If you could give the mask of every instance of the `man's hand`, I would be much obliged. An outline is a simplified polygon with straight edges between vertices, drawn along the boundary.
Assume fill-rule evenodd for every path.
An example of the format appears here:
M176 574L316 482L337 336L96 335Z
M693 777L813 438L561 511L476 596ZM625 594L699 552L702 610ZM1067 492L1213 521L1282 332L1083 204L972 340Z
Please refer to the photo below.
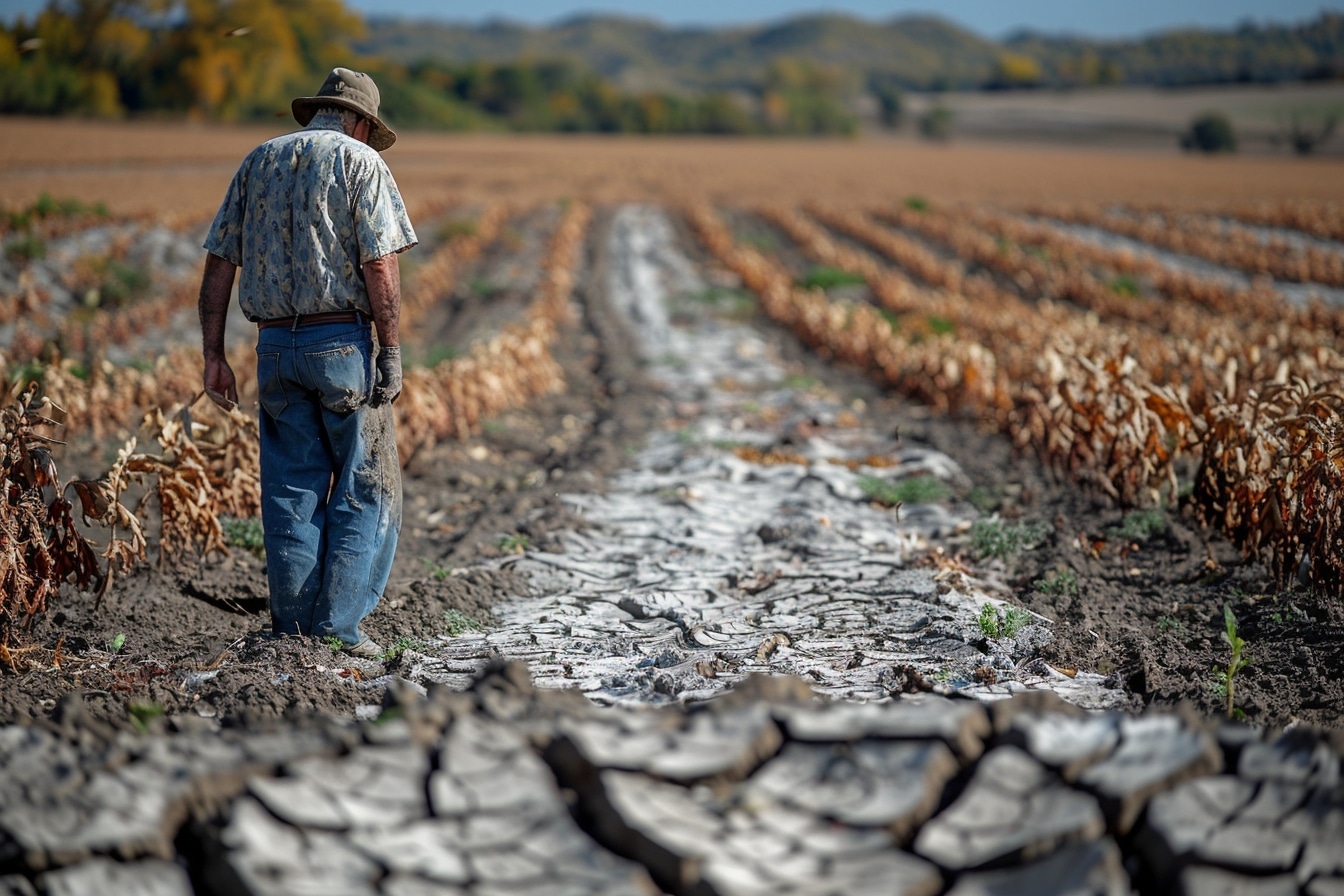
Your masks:
M237 408L238 396L235 375L226 359L207 357L205 362L204 381L206 392L216 405L227 411Z
M380 347L376 360L377 383L373 391L370 406L374 408L394 402L402 390L402 367L400 345L392 345Z

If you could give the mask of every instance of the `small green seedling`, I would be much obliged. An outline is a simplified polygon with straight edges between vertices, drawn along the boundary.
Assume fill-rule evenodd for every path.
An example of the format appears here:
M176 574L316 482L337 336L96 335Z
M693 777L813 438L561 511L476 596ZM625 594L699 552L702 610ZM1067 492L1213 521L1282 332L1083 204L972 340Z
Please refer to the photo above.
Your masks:
M260 519L256 517L238 518L225 516L220 519L225 542L228 546L243 549L259 557L264 555L264 533Z
M454 607L444 611L443 617L446 624L446 634L452 637L460 636L467 631L481 629L480 624L463 612Z
M1036 589L1046 594L1055 595L1076 595L1079 591L1079 582L1076 574L1073 570L1065 568L1052 573L1036 583Z
M1167 531L1168 523L1165 515L1160 509L1135 510L1126 513L1120 526L1111 528L1109 533L1128 542L1145 543L1154 537Z
M506 553L522 554L529 550L531 546L530 538L527 535L515 533L501 536L497 542L497 547L502 551Z
M1157 625L1159 634L1164 634L1170 631L1174 631L1179 632L1183 627L1181 622L1173 617L1164 615L1159 617Z
M323 643L334 653L338 653L342 651L344 647L344 643L340 637L333 635L328 635L322 639Z
M933 476L922 475L891 482L880 477L872 476L862 476L858 478L857 485L868 500L891 507L907 504L934 503L950 496L951 490L944 482Z
M796 285L804 289L818 289L827 290L849 285L861 285L867 282L865 278L861 275L830 266L815 266L805 275L796 280Z
M120 652L125 645L127 637L125 633L118 633L111 641L109 644L109 649L111 653L115 654Z
M1249 659L1243 656L1245 644L1238 631L1238 622L1229 604L1224 604L1224 639L1229 647L1229 659L1225 668L1214 668L1218 679L1218 690L1220 694L1225 693L1226 699L1226 711L1229 718L1236 718L1245 715L1235 705L1235 682L1237 674L1249 664Z
M427 558L422 558L421 561L425 566L431 577L437 581L444 581L452 575L452 568L438 563Z
M1009 607L1005 612L989 603L983 605L977 620L978 627L985 637L992 640L1003 638L1014 638L1031 620L1031 614L1022 608Z
M400 636L383 653L382 660L386 662L398 659L408 650L422 650L425 646L424 642L407 636Z
M162 706L156 703L149 703L131 702L128 707L132 725L141 733L147 733L151 722L155 719L164 716L166 711Z
M971 546L973 554L980 559L996 559L1009 560L1024 551L1033 549L1041 544L1051 531L1047 524L1009 524L996 517L974 521L971 531Z

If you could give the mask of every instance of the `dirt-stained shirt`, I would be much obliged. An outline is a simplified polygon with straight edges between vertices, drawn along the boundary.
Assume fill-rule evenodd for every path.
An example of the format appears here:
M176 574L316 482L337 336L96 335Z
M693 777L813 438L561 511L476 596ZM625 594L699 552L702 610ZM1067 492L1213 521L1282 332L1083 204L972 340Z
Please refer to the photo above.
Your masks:
M357 310L372 314L361 264L416 246L418 241L392 174L377 151L344 133L339 115L322 109L304 129L265 142L247 156L236 173L204 243L205 249L240 268L239 302L244 315L252 321L331 311Z

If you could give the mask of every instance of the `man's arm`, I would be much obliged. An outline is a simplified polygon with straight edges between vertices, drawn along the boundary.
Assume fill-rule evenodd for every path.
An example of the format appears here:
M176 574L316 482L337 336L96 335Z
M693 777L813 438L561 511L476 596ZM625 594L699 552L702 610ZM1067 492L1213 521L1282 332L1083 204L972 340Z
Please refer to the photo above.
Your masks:
M204 386L214 403L227 410L237 406L238 396L235 376L225 356L224 335L236 266L222 257L208 252L198 302L198 311L202 329L204 365Z
M399 320L401 304L401 293L398 255L393 253L363 264L363 271L378 340L380 346L399 346Z
M363 271L379 345L379 351L376 364L378 379L370 404L374 407L394 401L402 390L402 371L399 338L399 321L401 302L399 263L396 252L363 264Z

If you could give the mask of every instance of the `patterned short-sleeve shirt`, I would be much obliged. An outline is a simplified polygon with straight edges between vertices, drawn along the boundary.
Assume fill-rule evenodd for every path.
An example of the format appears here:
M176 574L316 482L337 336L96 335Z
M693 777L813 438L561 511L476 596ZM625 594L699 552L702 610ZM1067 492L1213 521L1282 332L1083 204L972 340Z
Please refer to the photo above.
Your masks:
M244 314L253 321L330 311L356 310L372 313L360 265L416 245L418 241L391 173L377 151L344 133L339 115L323 110L303 129L265 142L247 156L235 174L203 247L240 268L239 301Z

